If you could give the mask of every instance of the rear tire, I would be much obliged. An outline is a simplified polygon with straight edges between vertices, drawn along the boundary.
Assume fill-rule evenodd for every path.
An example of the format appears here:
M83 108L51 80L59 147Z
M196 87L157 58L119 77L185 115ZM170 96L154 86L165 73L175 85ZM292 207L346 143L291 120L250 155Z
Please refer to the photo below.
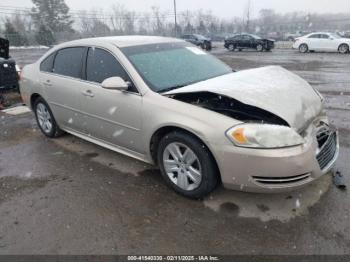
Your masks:
M299 47L299 52L302 53L306 53L310 50L309 49L307 44L301 44Z
M50 138L56 138L62 135L64 132L60 129L55 120L51 110L49 106L43 98L40 97L35 100L33 109L35 114L37 123L40 129L44 135Z
M219 180L217 167L215 161L207 147L197 138L185 132L179 131L175 131L164 136L160 141L157 154L157 158L162 175L168 186L185 197L197 199L204 197L214 190L217 185Z
M338 49L338 52L342 54L345 54L349 52L349 45L345 44L341 44Z
M234 52L236 48L234 44L231 44L228 46L228 50Z

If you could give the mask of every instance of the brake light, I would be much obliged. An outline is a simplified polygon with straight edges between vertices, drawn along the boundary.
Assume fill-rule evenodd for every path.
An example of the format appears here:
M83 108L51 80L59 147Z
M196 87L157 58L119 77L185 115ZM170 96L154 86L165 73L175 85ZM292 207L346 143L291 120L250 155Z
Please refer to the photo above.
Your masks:
M20 81L22 78L22 70L23 72L22 68L21 68L16 65L16 69L18 81Z

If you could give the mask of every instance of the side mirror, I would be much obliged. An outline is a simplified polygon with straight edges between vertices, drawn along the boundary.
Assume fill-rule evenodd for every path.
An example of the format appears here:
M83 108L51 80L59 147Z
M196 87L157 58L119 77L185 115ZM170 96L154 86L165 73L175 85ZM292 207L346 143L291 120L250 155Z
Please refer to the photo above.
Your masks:
M103 88L112 90L127 91L129 87L129 84L120 77L111 77L104 80L101 85Z

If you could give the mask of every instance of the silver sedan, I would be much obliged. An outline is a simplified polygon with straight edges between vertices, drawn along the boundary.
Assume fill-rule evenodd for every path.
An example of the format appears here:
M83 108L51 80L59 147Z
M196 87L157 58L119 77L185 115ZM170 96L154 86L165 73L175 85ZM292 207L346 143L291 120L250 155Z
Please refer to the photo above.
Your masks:
M167 184L177 192L187 197L200 198L211 192L220 182L227 188L253 192L280 192L304 186L328 172L337 159L339 149L337 132L330 127L323 106L323 97L300 77L278 66L272 66L236 72L216 58L187 42L171 38L136 36L124 36L78 40L56 46L35 63L24 68L20 85L23 99L34 111L38 124L44 135L54 138L66 132L96 144L140 160L158 165Z

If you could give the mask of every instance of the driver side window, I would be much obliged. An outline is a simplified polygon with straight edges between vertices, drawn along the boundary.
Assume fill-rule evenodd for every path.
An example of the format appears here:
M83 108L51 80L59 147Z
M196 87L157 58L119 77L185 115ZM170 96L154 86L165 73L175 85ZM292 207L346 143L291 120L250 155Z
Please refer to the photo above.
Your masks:
M132 83L131 79L120 64L112 54L102 49L98 48L89 48L87 56L86 65L86 80L92 82L98 83L102 83L105 79L116 76L120 77L124 80ZM132 92L137 92L137 90L133 85L129 91Z

